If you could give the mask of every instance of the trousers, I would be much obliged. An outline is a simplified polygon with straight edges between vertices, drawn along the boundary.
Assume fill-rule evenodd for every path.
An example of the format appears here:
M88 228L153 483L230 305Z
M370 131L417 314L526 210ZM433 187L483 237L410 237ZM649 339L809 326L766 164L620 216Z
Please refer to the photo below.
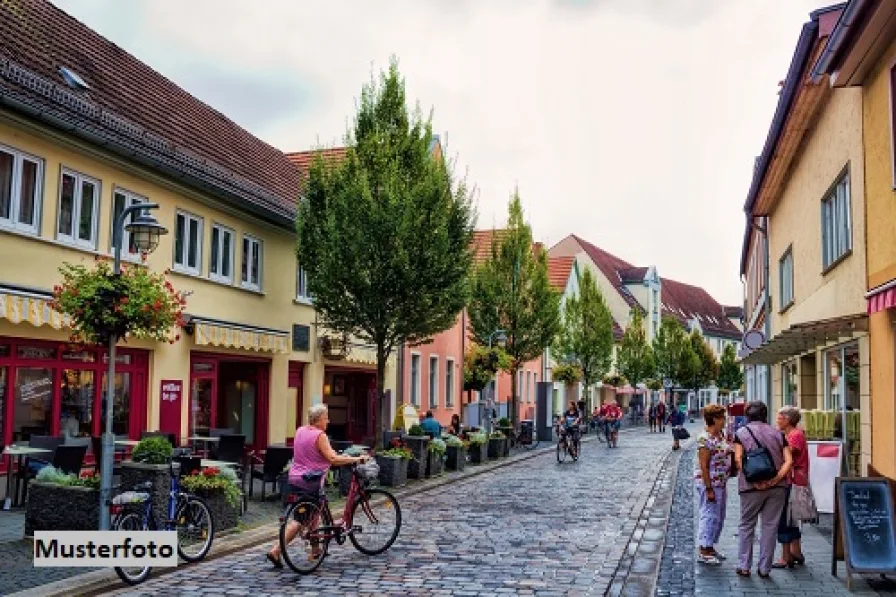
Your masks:
M786 503L785 487L775 487L764 491L749 491L740 494L741 515L738 534L739 546L739 568L743 570L750 570L753 562L753 547L757 523L761 521L760 526L758 570L764 574L768 574L772 568L777 536L778 527L782 511Z
M726 487L714 488L715 502L708 502L706 495L706 489L701 480L697 480L696 486L699 497L699 517L698 546L707 549L712 548L717 544L724 525L726 514L727 494Z

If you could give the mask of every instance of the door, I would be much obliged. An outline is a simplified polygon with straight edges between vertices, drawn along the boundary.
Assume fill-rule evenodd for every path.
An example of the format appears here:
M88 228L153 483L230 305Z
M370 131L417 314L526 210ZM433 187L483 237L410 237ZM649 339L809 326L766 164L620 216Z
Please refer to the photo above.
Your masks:
M181 434L183 384L183 380L161 380L161 394L159 420L159 430L166 433L174 433L176 440L176 446L181 444L180 432Z

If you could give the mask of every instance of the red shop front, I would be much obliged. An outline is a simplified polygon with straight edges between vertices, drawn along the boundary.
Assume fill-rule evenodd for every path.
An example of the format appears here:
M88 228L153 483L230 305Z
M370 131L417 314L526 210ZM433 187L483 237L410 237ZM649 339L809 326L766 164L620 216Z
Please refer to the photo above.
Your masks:
M4 446L14 442L27 442L32 435L64 436L68 439L98 436L103 432L105 413L103 406L108 364L108 352L102 349L73 347L65 343L6 337L0 337L0 434ZM115 391L113 414L113 430L116 435L136 439L145 428L148 373L148 351L119 348L116 357Z

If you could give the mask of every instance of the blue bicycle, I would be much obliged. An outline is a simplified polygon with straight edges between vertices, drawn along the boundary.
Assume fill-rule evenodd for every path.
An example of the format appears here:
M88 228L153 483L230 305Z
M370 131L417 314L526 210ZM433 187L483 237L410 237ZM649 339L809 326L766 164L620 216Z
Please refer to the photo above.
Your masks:
M212 514L207 504L202 498L180 490L179 483L179 476L174 468L173 463L169 463L170 483L167 519L160 530L176 530L178 537L178 555L187 562L196 562L202 560L210 550L214 537L214 524ZM112 530L121 531L136 531L159 530L152 508L152 482L147 482L138 485L116 496L112 501ZM139 567L133 568L115 567L116 574L128 585L138 585L147 579L151 571L151 567Z

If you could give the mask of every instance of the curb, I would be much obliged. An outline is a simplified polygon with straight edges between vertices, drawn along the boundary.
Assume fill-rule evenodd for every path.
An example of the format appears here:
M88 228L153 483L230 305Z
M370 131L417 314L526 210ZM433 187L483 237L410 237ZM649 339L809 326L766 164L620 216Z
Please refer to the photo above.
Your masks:
M117 590L127 588L111 568L75 576L11 594L6 597L68 597L79 596L84 597L100 595L110 590ZM402 488L387 488L399 499L433 491L450 484L463 483L474 477L547 454L555 449L553 441L544 442L545 446L526 451L483 465L468 466L461 477L446 477L421 483L418 487ZM213 549L202 562L206 562L273 541L279 530L279 522L264 524L245 531L227 534L215 541ZM182 564L176 567L155 569L149 578L157 578L195 564ZM581 438L583 444L597 442L595 436ZM341 502L332 501L330 507L334 507ZM72 587L75 582L78 586Z

